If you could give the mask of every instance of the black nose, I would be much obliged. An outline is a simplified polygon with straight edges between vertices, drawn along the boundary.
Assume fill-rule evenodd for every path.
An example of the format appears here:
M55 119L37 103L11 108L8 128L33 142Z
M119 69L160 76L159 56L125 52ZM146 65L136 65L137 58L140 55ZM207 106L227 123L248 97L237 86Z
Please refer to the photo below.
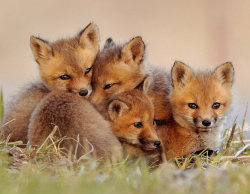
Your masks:
M139 141L142 145L143 144L145 143L145 139L144 138L140 138Z
M211 125L211 121L209 120L204 120L203 119L202 124L207 127Z
M159 147L161 144L162 143L158 140L156 140L155 142L154 140L154 145L155 147Z
M79 91L79 95L82 96L86 96L88 94L88 90L86 89L82 89Z

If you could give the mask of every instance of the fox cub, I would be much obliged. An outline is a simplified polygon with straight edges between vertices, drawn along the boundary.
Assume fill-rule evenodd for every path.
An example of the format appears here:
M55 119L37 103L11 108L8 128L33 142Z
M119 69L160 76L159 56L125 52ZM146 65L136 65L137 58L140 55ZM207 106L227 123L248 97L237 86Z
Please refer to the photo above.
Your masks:
M161 142L160 142L156 132L156 125L154 119L154 109L153 105L148 96L148 91L150 84L150 79L151 78L147 77L139 88L124 92L116 95L106 101L102 103L97 106L98 110L103 114L105 119L109 121L112 129L114 133L118 138L122 144L124 149L125 153L133 157L148 156L156 156L161 161Z
M107 40L103 50L97 55L94 65L92 82L93 90L90 96L90 100L93 104L97 104L103 101L108 99L114 95L119 93L133 89L143 81L146 75L145 68L143 62L143 58L145 46L141 38L142 37L135 37L123 46L112 44L106 47L108 40Z
M166 121L170 116L171 109L168 96L170 91L170 81L166 75L167 74L163 71L154 67L146 65L144 61L145 49L145 45L141 37L135 37L123 46L115 44L111 38L107 39L106 43L103 50L98 54L95 63L94 62L93 78L92 82L93 86L93 91L90 97L90 101L95 104L101 103L102 101L122 92L136 88L137 86L141 84L147 75L150 75L151 79L152 79L148 94L153 102L155 110L155 119L157 124L166 124Z
M179 157L184 156L197 151L205 149L218 150L219 146L219 141L220 127L227 111L230 106L232 97L231 92L234 76L234 72L233 65L228 62L219 66L212 72L208 72L194 73L191 68L181 62L175 62L171 72L172 88L170 99L172 110L172 116L166 126L163 126L158 129L158 134L162 142L167 158Z
M9 141L14 141L21 140L25 143L27 143L27 127L32 113L39 101L52 90L57 89L63 90L79 94L81 96L88 97L92 90L91 86L92 66L99 49L99 34L98 27L94 24L90 24L73 38L59 40L51 43L31 35L30 41L30 45L35 59L39 66L39 69L42 81L41 83L35 83L17 95L17 98L12 101L12 105L7 112L5 116L4 123L8 123L3 128L2 132L5 139L9 139Z

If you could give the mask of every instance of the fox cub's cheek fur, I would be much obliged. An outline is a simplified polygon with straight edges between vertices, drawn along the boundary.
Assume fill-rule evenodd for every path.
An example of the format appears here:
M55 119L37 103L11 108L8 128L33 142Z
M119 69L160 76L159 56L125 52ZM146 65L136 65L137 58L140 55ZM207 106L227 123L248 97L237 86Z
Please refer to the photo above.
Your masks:
M76 37L66 40L60 40L53 43L50 43L44 40L32 36L30 39L30 43L32 51L34 55L35 59L39 65L41 77L46 86L51 89L59 89L66 90L72 92L77 93L81 96L89 96L92 91L91 83L92 75L92 66L99 50L99 34L97 26L94 24L89 24L86 28L79 33Z
M134 89L139 83L143 81L145 74L143 59L145 46L143 41L142 41L141 37L136 37L123 46L123 47L115 45L109 46L104 49L97 57L94 64L93 78L92 83L93 87L93 91L90 97L90 101L95 104L102 102L102 101L111 97L116 94L129 90Z
M108 112L111 122L111 126L115 134L120 140L120 141L124 142L140 147L144 150L154 150L160 146L160 142L156 132L156 126L154 122L154 110L153 105L145 94L149 86L149 82L145 79L143 89L144 92L136 89L131 91L125 92L111 99L108 105Z
M195 128L201 131L207 131L211 128L217 126L223 118L229 107L231 103L231 87L233 82L234 72L233 67L231 63L226 63L216 68L214 72L210 73L197 74L193 73L191 69L186 65L180 62L176 62L172 69L172 82L173 88L171 96L171 101L174 119L181 125L184 127Z

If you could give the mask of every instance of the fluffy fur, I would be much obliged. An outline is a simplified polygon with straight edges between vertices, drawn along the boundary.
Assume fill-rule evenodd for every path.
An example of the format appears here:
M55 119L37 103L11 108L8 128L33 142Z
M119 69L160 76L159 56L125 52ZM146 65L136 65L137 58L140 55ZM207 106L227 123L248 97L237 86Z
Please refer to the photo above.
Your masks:
M111 97L116 94L129 90L134 89L137 85L143 81L146 74L145 72L145 68L143 63L143 59L145 46L140 36L131 40L123 46L115 45L107 47L100 52L97 56L96 60L94 64L92 85L93 89L92 93L90 97L90 101L95 104L101 103L102 101L107 99Z
M9 123L3 126L2 134L6 140L9 136L9 141L14 141L21 140L25 143L27 143L27 128L31 114L40 100L52 90L57 89L65 90L70 92L77 93L82 96L88 97L92 90L91 85L92 69L92 65L99 50L99 34L97 26L94 24L90 24L73 38L60 40L51 43L36 37L31 36L30 40L30 44L36 61L39 65L39 69L42 80L42 83L33 84L28 88L23 91L11 102L12 106L8 110L5 115L4 123Z
M122 158L122 149L121 145L116 137L112 132L108 121L105 121L98 111L85 99L76 95L64 91L54 90L44 98L43 98L33 113L31 119L29 126L29 131L28 135L31 146L40 146L51 132L56 125L59 129L55 134L56 137L65 137L60 146L68 151L71 150L75 153L78 138L79 136L79 143L77 151L77 156L79 157L88 152L89 142L94 149L93 155L96 159L103 158L109 158L112 162L116 162Z
M90 97L90 101L95 104L97 104L119 93L133 89L140 85L148 74L150 76L152 80L148 94L153 102L155 110L155 119L158 124L166 124L166 121L170 118L171 109L168 96L170 91L170 81L166 75L166 73L160 69L144 64L145 45L141 37L136 37L131 40L123 46L116 45L111 38L107 39L104 48L98 55L96 60L94 64L93 79L93 91Z
M218 67L212 72L208 72L194 73L190 67L180 62L176 62L173 67L171 72L172 86L172 91L170 96L170 100L172 109L172 116L166 126L159 127L158 134L163 144L167 158L185 156L193 152L208 148L208 149L217 150L219 149L219 143L218 139L220 126L231 104L231 91L234 75L233 65L230 63L226 63Z

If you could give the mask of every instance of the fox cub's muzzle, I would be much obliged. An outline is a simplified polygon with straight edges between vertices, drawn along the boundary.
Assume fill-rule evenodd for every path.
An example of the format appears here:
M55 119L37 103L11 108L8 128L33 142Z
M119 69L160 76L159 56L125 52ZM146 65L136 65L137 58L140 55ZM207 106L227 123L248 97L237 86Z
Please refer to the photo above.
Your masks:
M141 144L142 145L142 149L147 150L152 150L157 148L161 145L161 141L159 140L149 140L145 138L140 138L139 141Z

